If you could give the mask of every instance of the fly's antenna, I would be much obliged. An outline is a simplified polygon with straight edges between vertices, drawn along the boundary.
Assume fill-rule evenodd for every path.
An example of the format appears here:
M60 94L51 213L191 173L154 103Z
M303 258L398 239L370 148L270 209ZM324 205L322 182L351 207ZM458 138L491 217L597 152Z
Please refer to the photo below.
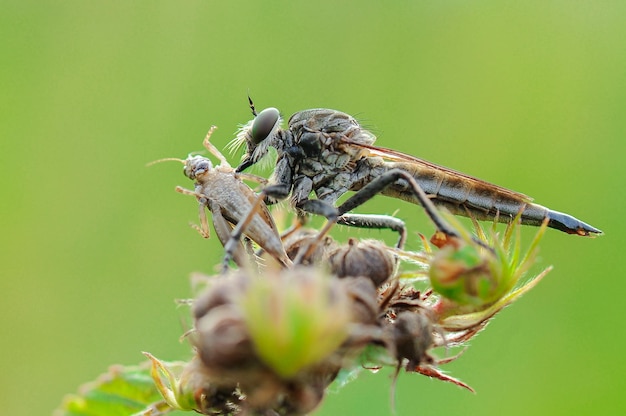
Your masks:
M170 161L174 161L182 163L183 165L186 164L186 161L182 159L178 158L163 158L148 163L147 162L146 167L149 167L162 162Z
M251 110L254 117L258 116L253 102L249 94L248 95L249 106Z

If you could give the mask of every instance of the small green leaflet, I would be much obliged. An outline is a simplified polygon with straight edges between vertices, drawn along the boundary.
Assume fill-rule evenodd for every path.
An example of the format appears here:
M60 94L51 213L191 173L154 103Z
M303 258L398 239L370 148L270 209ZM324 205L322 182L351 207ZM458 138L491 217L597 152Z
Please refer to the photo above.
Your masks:
M110 367L108 372L99 376L96 380L80 387L78 394L72 394L65 397L61 406L54 412L54 416L119 416L134 415L155 416L165 414L171 415L184 414L178 411L174 412L164 401L155 384L151 374L151 363L147 361L137 366L129 366L115 365ZM182 370L185 362L167 362L167 366L174 371Z

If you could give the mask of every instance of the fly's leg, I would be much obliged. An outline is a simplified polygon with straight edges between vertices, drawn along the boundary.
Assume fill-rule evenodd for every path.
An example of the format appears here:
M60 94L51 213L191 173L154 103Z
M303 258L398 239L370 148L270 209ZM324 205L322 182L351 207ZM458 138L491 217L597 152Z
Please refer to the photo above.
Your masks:
M380 193L386 188L398 180L403 179L407 181L413 192L431 220L435 225L438 230L449 236L459 237L457 232L440 216L435 206L412 176L408 173L399 169L392 169L377 178L365 186L342 204L338 208L339 213L343 214L350 211L359 206Z
M199 213L200 225L194 224L190 224L201 236L205 238L209 238L210 234L207 215L206 214L207 201L204 196L193 191L177 186L175 190L180 193L186 195L194 196L198 199L199 203Z
M229 262L233 257L240 245L240 240L245 230L249 225L257 211L264 198L264 193L261 192L255 202L251 206L249 211L245 218L239 221L236 227L232 231L228 240L224 244L224 256L222 266L222 273L227 273ZM240 268L243 265L239 264Z
M264 188L264 192L266 196L265 199L266 204L272 204L279 200L282 200L288 197L292 190L294 182L293 179L293 170L287 157L282 157L277 161L274 173L274 183ZM240 171L238 167L236 171Z
M276 185L271 185L264 188L263 190L265 202L269 204L273 204L276 201L282 200L288 197L291 190L291 185L285 184L274 184Z
M362 188L337 208L340 215L350 211L364 203L381 192L386 188L398 180L402 179L407 181L414 194L428 216L437 228L437 230L450 237L459 238L460 236L439 214L436 207L413 177L409 173L399 169L392 169L377 178ZM478 239L473 239L476 243L492 251L492 248L482 241Z
M246 229L249 225L258 211L265 198L265 192L261 191L252 205L250 205L249 210L245 217L240 220L234 229L233 229L224 245L225 252L223 262L223 272L227 271L229 262L237 253L237 249L241 238ZM292 266L288 259L274 258L285 267ZM237 265L243 266L236 261Z
M399 233L399 239L397 243L398 248L403 247L406 237L406 229L403 221L390 216L378 215L354 214L347 214L341 215L341 210L326 202L315 199L307 199L296 204L296 208L308 213L324 216L327 220L327 222L318 235L318 238L312 243L302 249L294 261L297 264L308 257L317 243L322 240L335 223L339 223L345 225L363 228L388 229ZM264 191L274 198L275 190L284 191L286 187L280 187L280 185L274 185L264 189ZM360 202L363 203L373 195Z
M333 206L323 201L317 200L305 200L297 207L307 212L325 216L327 218L327 222L312 243L300 250L293 263L298 264L308 257L322 240L331 228L337 223L354 227L374 229L389 229L398 233L399 238L396 244L396 248L403 248L407 237L407 233L404 221L394 217L385 215L365 214L347 214L339 215L340 211Z
M247 251L241 243L239 239L234 241L234 243L230 243L231 235L233 231L234 225L224 218L220 207L217 203L213 202L210 207L214 229L220 241L225 248L228 244L229 246L228 250L229 256L223 261L225 262L222 268L223 273L227 271L228 265L228 261L232 259L240 267L245 267L248 263Z
M401 220L392 216L369 214L345 214L337 218L337 223L344 225L362 228L377 229L389 229L398 233L399 237L396 248L403 249L407 237L407 233L405 223Z

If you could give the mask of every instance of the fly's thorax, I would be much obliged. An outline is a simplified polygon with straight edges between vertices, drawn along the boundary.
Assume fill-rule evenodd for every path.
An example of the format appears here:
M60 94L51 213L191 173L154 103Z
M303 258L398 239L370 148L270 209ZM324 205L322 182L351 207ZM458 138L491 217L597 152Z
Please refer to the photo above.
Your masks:
M351 116L338 110L318 108L314 109L305 110L295 113L289 120L289 129L295 132L304 129L312 131L319 131L327 133L338 132L342 133L350 130L356 127L360 127L357 121Z
M325 153L321 158L303 158L297 165L294 171L298 175L303 175L314 179L314 182L318 182L317 175L321 176L320 180L324 182L331 180L336 175L342 172L348 172L352 170L348 166L350 161L347 156L334 153Z
M336 140L343 136L359 144L372 145L376 139L375 135L362 127L354 117L340 111L329 109L313 109L311 110L305 110L294 114L289 121L289 129L297 136L299 131L307 131L320 132L329 135L335 134Z
M368 150L353 144L372 144L375 140L375 136L370 132L361 128L353 117L335 110L316 109L296 113L290 120L289 130L292 134L296 145L302 156L299 169L301 173L312 177L323 172L330 174L350 169L354 167L349 162L357 162L369 154Z

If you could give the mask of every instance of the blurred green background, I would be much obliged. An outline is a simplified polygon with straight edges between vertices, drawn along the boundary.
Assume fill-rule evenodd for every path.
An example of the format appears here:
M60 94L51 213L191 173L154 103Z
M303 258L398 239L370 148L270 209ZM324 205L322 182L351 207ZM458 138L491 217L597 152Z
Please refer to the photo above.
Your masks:
M211 123L220 126L212 140L221 149L232 138L238 124L250 119L246 96L249 91L259 109L275 105L287 116L304 108L331 107L353 114L378 135L378 144L404 151L533 196L538 203L572 214L606 231L606 236L592 240L550 231L544 239L539 266L555 265L555 270L531 293L499 315L460 360L443 368L475 387L477 394L414 374L401 374L397 384L397 414L561 415L626 413L623 311L626 288L622 259L626 236L624 201L626 114L626 2L516 1L275 1L105 1L2 1L0 17L1 73L0 124L1 254L0 413L15 415L49 414L70 393L115 363L132 364L143 360L143 349L163 359L187 359L190 347L179 342L185 312L178 311L172 299L188 297L191 271L211 273L222 251L216 239L203 240L187 224L198 219L195 200L175 193L174 185L192 186L175 163L145 168L146 162L202 150L201 142ZM329 395L316 415L389 414L390 372L364 375L337 394ZM412 231L433 232L419 208L381 197L363 207L360 212L393 213L407 221ZM414 237L409 248L419 247ZM382 232L373 235L394 239Z

